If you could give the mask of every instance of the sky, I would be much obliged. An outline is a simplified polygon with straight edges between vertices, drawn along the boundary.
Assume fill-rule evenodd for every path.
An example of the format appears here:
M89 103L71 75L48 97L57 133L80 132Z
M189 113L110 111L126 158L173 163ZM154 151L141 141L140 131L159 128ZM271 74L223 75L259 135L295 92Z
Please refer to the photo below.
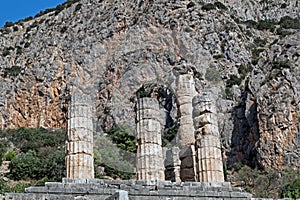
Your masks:
M0 0L0 27L4 26L5 22L9 21L11 22L15 22L21 19L31 16L33 17L42 10L46 10L48 8L53 8L60 4L61 4L67 1L65 0Z

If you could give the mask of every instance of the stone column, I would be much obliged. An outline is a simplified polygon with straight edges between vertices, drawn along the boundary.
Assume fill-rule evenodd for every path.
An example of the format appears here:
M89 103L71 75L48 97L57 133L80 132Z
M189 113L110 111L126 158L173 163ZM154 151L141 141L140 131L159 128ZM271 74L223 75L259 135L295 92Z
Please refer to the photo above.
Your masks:
M179 146L180 150L179 156L181 161L180 172L181 181L196 181L196 173L195 168L196 170L195 162L196 164L195 155L196 157L195 150L195 145L194 128L192 114L193 107L192 106L192 99L196 93L195 89L195 85L192 70L188 70L187 72L177 74L176 79L176 88L178 111L179 125L177 142Z
M198 181L203 182L224 182L223 164L222 160L220 139L219 138L218 122L216 114L216 109L214 99L210 92L204 92L201 94L196 95L193 99L193 111L195 131L196 145L197 157L198 161L197 168L198 177Z
M165 180L164 170L163 155L162 149L161 130L162 130L159 118L160 116L158 100L146 97L138 99L137 106L136 117L137 149L137 159L136 166L137 176L137 180Z
M71 100L68 115L68 136L66 144L66 158L67 178L84 178L89 179L94 178L93 148L93 122L92 117L93 109L92 102L90 96L83 94L73 94Z
M169 148L163 148L164 154L165 175L165 180L170 180L174 182L179 182L181 181L180 176L180 162L181 164L179 157L179 148L177 147L173 147Z

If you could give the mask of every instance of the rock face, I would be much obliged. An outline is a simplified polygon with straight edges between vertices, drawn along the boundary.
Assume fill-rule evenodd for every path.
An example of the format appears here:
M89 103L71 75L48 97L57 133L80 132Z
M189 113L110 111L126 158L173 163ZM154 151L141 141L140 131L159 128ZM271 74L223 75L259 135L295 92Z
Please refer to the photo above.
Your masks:
M67 170L66 177L71 178L86 178L84 179L94 178L94 170L93 147L93 113L92 102L90 96L84 94L76 93L72 95L71 100L69 111L68 128L68 138L66 144L66 168Z
M223 161L221 150L221 145L219 137L220 137L218 128L215 103L213 101L213 97L211 93L205 91L198 95L193 98L193 112L195 131L196 143L197 161L198 161L197 165L198 181L203 182L224 182Z
M41 15L31 20L24 20L11 26L0 29L0 128L28 127L65 128L67 123L68 97L74 90L92 94L96 97L96 111L93 117L97 119L95 130L99 135L117 124L125 124L134 129L135 125L135 104L132 100L137 90L144 84L153 83L168 88L175 93L177 89L176 82L177 77L171 72L175 66L183 66L182 63L189 63L193 69L195 88L198 93L209 88L215 96L218 124L222 147L229 168L239 161L252 166L280 168L292 167L299 169L300 152L299 120L300 116L299 45L299 4L297 0L255 1L245 1L239 0L218 2L213 0L193 1L139 1L80 0L65 5L64 7ZM170 108L170 116L174 122L179 119L177 108Z
M137 124L136 128L137 138L137 151L136 168L137 180L165 180L164 170L163 151L162 152L161 126L159 118L160 118L159 105L157 100L152 98L145 97L138 99L137 105Z

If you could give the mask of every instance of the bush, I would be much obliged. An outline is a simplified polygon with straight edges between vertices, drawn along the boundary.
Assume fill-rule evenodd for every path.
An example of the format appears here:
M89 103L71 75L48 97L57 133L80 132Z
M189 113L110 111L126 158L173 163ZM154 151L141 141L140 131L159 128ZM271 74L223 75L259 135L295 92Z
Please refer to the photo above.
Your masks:
M10 161L14 159L16 156L16 152L13 150L11 149L7 152L6 152L4 156L6 161Z
M20 74L22 68L19 66L13 66L9 68L5 68L4 71L4 77L6 77L10 76L14 77L18 75L19 75L19 72Z
M267 30L274 31L275 27L276 23L277 25L276 21L275 21L271 19L266 19L264 20L259 20L257 24L257 29L260 30Z
M216 83L222 80L219 72L217 68L215 67L211 67L207 69L205 76L206 80Z
M281 196L282 198L286 198L299 199L300 197L300 179L296 180L295 180L290 184L285 185L282 191Z
M42 178L40 174L41 168L40 170L41 163L40 165L40 160L36 155L34 152L28 152L26 153L22 153L17 156L11 161L9 165L10 173L9 173L11 178L15 180L19 180L24 179L24 180L29 179L38 179Z
M136 152L136 141L134 131L132 131L129 127L122 125L120 126L118 126L114 127L107 131L107 133L115 144L120 148L123 150L131 152Z
M280 26L286 29L300 29L300 21L298 19L294 19L288 16L284 16L286 17L281 18L279 22Z
M226 10L227 9L225 5L222 3L218 1L213 4L211 3L208 3L204 5L203 5L201 9L207 11L212 10L218 8L218 9L222 9Z
M17 183L17 184L13 186L10 190L10 192L15 193L24 193L26 187L27 188L31 185L28 183Z
M6 151L6 143L5 143L1 141L0 142L0 165L2 165L3 160L2 159Z
M229 78L226 82L226 87L232 87L233 85L237 85L239 86L241 84L242 80L241 78L238 78L238 76L233 74L232 75L231 74Z
M179 125L179 124L176 120L171 127L165 129L164 133L162 137L162 146L166 146L172 142L176 136L178 131Z
M11 188L9 186L6 181L4 181L1 177L0 179L0 194L3 195L5 193L11 192Z
M66 134L64 130L49 130L42 128L38 128L34 129L30 128L24 128L22 127L15 130L8 130L6 134L7 134L7 136L16 146L18 148L23 152L25 153L29 151L30 150L37 152L38 152L41 147L55 147L64 146L64 145L66 138Z
M76 12L81 9L82 5L81 3L80 3L76 5L74 12Z
M99 165L100 166L104 167L104 169L105 175L110 176L116 179L116 178L129 179L134 175L135 155L134 153L129 153L125 151L123 151L115 145L109 140L109 138L102 136L98 136L98 137L95 141L95 147L94 151L96 156L95 157L95 169L97 169ZM95 170L97 176L101 176L103 174L100 174Z

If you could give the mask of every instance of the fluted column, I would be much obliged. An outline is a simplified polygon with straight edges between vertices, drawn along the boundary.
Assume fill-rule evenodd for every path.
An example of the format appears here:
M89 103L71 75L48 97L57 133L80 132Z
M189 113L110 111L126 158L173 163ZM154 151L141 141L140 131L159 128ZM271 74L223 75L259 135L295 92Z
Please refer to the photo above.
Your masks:
M162 149L161 130L161 126L159 118L160 116L158 100L146 97L138 99L137 106L136 126L137 140L137 161L136 166L137 176L137 180L165 180L164 171L163 154Z
M180 150L179 156L181 161L180 170L180 175L181 181L196 181L197 177L196 176L196 168L195 164L196 162L195 145L194 128L192 114L193 107L192 106L192 99L196 93L195 89L195 85L192 70L188 71L189 72L181 73L177 74L176 79L176 90L178 109L178 118L179 122L178 135L178 143Z
M203 182L224 182L223 164L222 160L221 149L217 120L215 103L213 100L212 94L209 92L204 92L201 94L196 95L193 99L193 111L195 131L196 144L196 148L198 164L197 165L198 181Z
M67 178L94 178L93 148L93 129L92 110L93 112L92 102L90 96L83 94L74 94L71 98L70 108L68 114L68 136L66 144L66 158Z

